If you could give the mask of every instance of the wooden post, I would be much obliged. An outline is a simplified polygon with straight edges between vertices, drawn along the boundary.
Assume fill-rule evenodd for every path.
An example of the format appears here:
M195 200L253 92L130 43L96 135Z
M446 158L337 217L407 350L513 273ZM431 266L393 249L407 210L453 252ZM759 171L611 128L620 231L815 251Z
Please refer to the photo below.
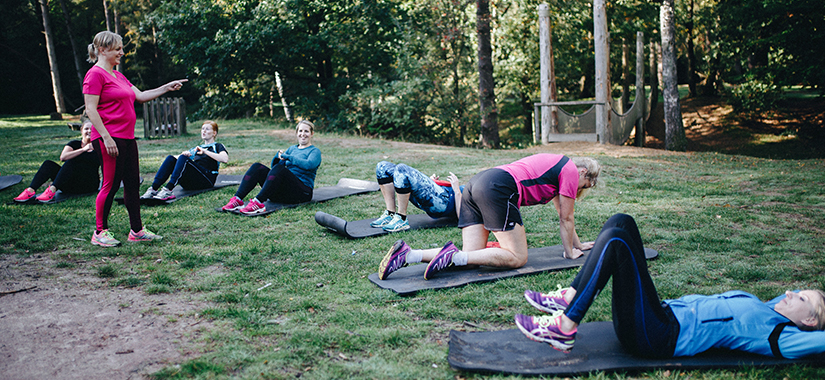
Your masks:
M620 104L620 113L623 114L628 111L629 103L629 85L630 81L629 76L629 47L626 38L622 38L622 67L621 82L622 90Z
M549 7L546 3L538 5L539 19L540 51L540 83L541 103L549 103L557 101L557 92L555 83L553 53L552 48L552 30L550 22ZM555 106L548 107L543 105L541 108L541 140L542 144L549 144L548 137L550 133L558 133L558 124L557 111Z
M636 133L635 133L637 145L641 147L644 146L645 136L644 124L645 120L646 100L644 74L644 37L643 32L637 32L636 37L636 83L635 102L639 109L637 113L639 116L636 126Z
M608 73L609 48L607 26L605 0L594 0L593 6L594 22L595 72L595 99L598 103L596 106L596 131L598 139L601 144L605 144L610 140L609 113L611 105Z

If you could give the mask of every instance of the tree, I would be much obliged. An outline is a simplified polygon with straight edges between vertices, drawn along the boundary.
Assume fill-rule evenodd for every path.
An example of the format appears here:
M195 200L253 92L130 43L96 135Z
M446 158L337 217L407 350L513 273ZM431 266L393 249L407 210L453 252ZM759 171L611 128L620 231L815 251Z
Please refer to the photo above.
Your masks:
M478 65L479 69L479 99L481 118L481 136L480 145L489 148L496 148L499 146L498 115L495 93L495 82L493 78L493 69L491 35L491 17L489 4L489 0L477 0Z
M674 0L663 0L660 9L660 15L663 76L663 91L665 118L665 150L682 151L686 150L687 146L680 107L676 66L675 35Z
M41 8L44 28L44 33L46 41L47 52L49 60L51 77L52 81L54 98L56 107L56 112L61 114L66 112L66 110L60 79L57 57L50 24L49 19L49 9L47 0L38 0Z

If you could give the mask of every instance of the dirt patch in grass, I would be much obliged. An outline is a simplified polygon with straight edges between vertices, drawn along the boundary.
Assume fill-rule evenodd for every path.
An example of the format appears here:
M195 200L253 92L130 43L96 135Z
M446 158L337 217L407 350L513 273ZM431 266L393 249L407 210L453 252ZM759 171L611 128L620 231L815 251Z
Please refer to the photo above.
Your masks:
M195 342L206 332L214 327L210 321L200 318L196 313L206 305L184 294L164 294L148 295L136 288L113 287L93 273L75 268L56 268L56 262L48 255L41 254L24 258L16 255L0 255L0 370L0 377L7 379L139 379L164 367L195 356Z

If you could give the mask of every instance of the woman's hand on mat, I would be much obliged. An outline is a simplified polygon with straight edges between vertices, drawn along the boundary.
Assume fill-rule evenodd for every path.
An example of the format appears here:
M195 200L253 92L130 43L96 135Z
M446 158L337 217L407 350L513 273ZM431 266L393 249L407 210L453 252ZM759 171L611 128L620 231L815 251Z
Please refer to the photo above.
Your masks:
M564 258L569 259L576 259L580 257L585 254L580 249L576 248L572 248L572 252L569 256L565 251L564 256Z
M583 250L590 250L594 246L594 242L592 241L590 242L585 242L581 243L581 245L580 249Z

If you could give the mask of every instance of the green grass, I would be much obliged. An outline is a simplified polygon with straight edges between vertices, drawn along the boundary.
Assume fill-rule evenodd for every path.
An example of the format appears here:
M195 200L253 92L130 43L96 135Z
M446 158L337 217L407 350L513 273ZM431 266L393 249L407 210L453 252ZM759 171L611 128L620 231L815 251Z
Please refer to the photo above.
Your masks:
M155 373L157 379L398 378L505 378L509 376L458 373L446 363L449 329L470 329L465 321L488 330L511 329L514 313L534 313L520 294L526 288L542 290L571 282L576 270L539 274L453 289L422 292L404 299L367 281L391 242L401 236L414 247L436 247L448 240L461 241L459 229L433 229L359 240L346 240L318 226L312 217L318 209L351 220L375 217L382 211L380 194L374 193L282 210L267 217L248 218L214 212L234 193L234 188L217 190L160 207L142 209L143 224L166 238L160 242L103 249L88 243L94 227L94 197L78 198L53 206L27 207L4 205L23 189L43 160L56 158L65 142L77 136L62 123L39 117L0 118L0 135L7 152L0 156L0 174L24 174L24 182L1 193L5 199L0 209L0 254L51 255L61 268L100 277L112 286L134 287L148 294L167 293L209 301L209 306L198 314L216 320L219 327L200 340L202 356ZM662 298L673 298L689 293L715 293L737 287L766 299L788 289L823 286L825 238L825 160L773 160L713 153L684 154L617 158L602 155L604 185L576 204L577 230L582 239L593 240L606 218L619 211L636 216L646 245L662 253L649 267ZM494 151L424 145L398 147L392 142L316 132L315 143L324 153L315 186L334 185L341 176L374 181L374 164L381 160L403 161L428 173L456 173L464 182L479 170L515 160L528 154L519 150ZM223 121L218 140L227 146L231 161L220 170L241 175L252 162L268 163L275 152L295 143L275 131L292 127L254 120ZM549 205L522 209L530 247L560 244L557 212ZM724 379L823 378L825 369L797 368L678 372L692 378ZM163 157L190 148L198 139L197 135L161 140L138 140L145 189ZM593 306L585 321L610 320L610 286ZM123 206L114 206L110 220L114 235L125 239L129 222ZM631 378L625 375L592 374L583 379ZM642 377L663 377L663 371L642 373Z

